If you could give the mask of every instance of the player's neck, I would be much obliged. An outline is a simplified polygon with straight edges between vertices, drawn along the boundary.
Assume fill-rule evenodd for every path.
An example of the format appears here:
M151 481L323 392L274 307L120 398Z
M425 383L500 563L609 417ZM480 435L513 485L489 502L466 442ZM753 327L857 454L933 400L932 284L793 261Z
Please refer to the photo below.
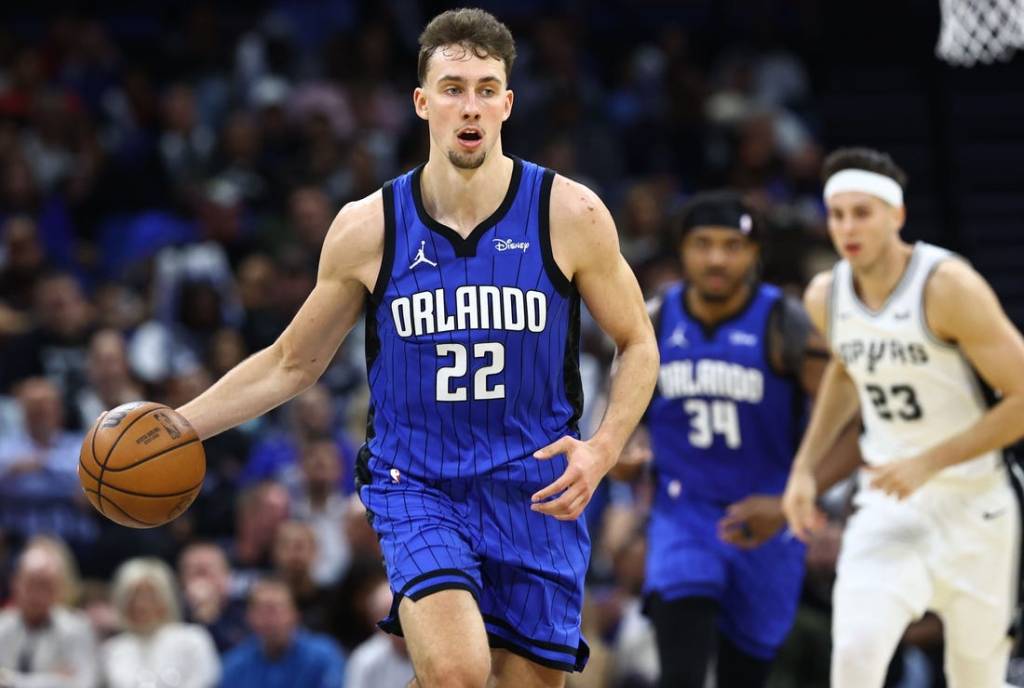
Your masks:
M691 314L705 326L711 327L737 314L746 304L750 298L753 287L752 283L746 282L733 294L723 301L709 300L702 297L696 289L690 288L686 290L685 296L687 308Z
M433 149L421 176L421 193L424 207L431 217L466 237L481 222L488 217L499 207L506 196L513 172L514 164L512 159L504 156L499 142L489 151L483 164L475 169L461 169L452 164L441 150Z
M906 270L914 248L903 241L898 241L870 264L853 270L854 286L861 301L869 308L876 310L882 307L901 280Z

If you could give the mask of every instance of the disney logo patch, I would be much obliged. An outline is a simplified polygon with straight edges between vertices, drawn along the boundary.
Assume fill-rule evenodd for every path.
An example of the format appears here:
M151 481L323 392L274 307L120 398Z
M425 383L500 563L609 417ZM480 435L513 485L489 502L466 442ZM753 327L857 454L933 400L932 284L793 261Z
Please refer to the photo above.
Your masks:
M497 251L502 252L512 250L522 250L524 253L529 248L530 244L529 242L518 242L508 239L494 238L492 240Z

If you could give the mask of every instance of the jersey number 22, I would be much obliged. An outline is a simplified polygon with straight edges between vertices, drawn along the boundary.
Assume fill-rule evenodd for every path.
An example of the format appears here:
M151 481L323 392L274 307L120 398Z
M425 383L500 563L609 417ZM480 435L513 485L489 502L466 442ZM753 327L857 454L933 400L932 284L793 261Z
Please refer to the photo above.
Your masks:
M466 401L468 397L468 385L453 383L454 378L461 378L466 375L468 368L468 351L465 345L456 343L436 344L436 352L439 358L453 357L453 364L438 368L436 379L436 401ZM493 342L479 342L472 345L473 359L488 359L489 363L478 369L473 376L473 400L501 399L505 397L505 384L491 384L488 378L503 371L505 363L505 351L503 343Z

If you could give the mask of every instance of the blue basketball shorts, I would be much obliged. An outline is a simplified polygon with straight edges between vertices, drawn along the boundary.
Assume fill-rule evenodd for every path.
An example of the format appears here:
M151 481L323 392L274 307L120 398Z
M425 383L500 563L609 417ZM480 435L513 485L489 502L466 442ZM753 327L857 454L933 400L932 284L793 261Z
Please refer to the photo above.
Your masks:
M486 475L452 480L426 480L407 475L363 451L359 492L380 542L394 600L389 616L378 624L384 630L402 636L398 610L402 597L418 600L440 590L461 589L473 595L481 612L491 647L505 649L544 666L569 672L583 670L590 652L580 629L585 574L589 558L590 542L584 518L564 522L530 510L532 494L557 479L567 466L564 456L542 461L529 457L493 470Z
M805 549L802 543L783 532L753 550L742 550L720 540L717 535L717 523L725 514L725 506L682 497L673 499L659 493L653 506L648 532L645 596L657 594L667 601L690 597L706 597L719 601L719 630L744 652L767 661L772 658L792 627L802 587Z

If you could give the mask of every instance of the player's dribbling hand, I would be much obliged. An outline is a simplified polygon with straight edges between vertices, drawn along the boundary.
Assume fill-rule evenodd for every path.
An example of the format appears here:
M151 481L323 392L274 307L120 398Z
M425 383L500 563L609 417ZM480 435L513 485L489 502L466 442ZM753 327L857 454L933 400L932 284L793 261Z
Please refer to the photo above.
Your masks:
M565 453L568 463L566 469L556 481L532 495L531 510L553 516L559 520L574 520L579 517L590 500L600 481L608 471L617 457L609 457L606 452L591 444L565 435L553 443L536 451L533 456L538 459L546 460ZM560 493L558 497L549 501L544 501Z
M927 454L923 454L912 458L894 461L882 466L869 466L865 469L873 476L870 483L871 487L903 500L908 497L936 473L937 469Z
M794 536L806 543L812 534L824 527L827 521L824 515L816 506L817 490L816 480L811 473L804 471L795 471L790 476L782 500L782 510Z
M722 541L742 549L754 549L774 536L787 523L781 507L781 497L774 495L762 495L754 494L730 505L726 508L726 514L717 524L718 536Z

